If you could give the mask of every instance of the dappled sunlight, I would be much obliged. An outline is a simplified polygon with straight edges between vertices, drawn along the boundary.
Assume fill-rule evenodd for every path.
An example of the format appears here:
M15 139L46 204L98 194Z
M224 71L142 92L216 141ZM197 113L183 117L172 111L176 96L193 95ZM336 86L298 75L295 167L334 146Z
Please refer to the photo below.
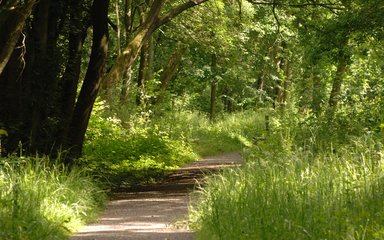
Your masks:
M72 240L83 239L123 239L148 240L153 239L192 240L194 235L184 223L187 218L188 210L190 199L189 193L198 181L198 179L202 180L207 172L211 172L212 165L216 170L221 169L226 166L234 166L242 162L241 154L236 153L228 153L217 156L205 158L202 160L170 173L164 181L156 186L148 186L148 190L145 186L138 190L127 190L117 193L113 196L114 200L109 203L105 212L96 223L86 226L73 237ZM150 187L159 189L154 190Z
M110 231L120 231L141 232L157 232L158 230L162 230L170 232L175 231L171 229L168 229L168 227L167 223L163 222L150 222L152 223L144 222L137 222L139 221L133 222L120 222L120 220L118 225L110 225L102 224L89 226L85 227L81 232L80 230L80 234L85 233L101 232Z

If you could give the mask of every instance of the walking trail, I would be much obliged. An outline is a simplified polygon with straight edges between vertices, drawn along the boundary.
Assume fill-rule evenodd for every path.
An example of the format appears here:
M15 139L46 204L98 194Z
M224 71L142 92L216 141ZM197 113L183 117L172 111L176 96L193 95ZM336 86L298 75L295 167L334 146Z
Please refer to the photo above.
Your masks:
M242 156L238 153L226 153L214 156L206 157L187 166L174 171L167 176L163 182L154 186L147 186L127 192L119 192L114 194L111 201L107 205L105 212L101 215L97 222L84 227L83 229L71 238L71 240L120 240L124 239L141 240L190 240L194 239L193 233L188 229L176 225L175 222L185 219L188 209L190 198L190 194L194 189L197 182L201 182L208 173L214 172L225 167L236 166L242 164Z

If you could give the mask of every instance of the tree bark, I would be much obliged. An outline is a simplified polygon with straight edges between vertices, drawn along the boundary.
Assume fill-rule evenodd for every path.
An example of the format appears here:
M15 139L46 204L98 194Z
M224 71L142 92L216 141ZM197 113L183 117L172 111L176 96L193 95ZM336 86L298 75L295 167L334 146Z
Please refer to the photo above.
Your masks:
M62 87L61 101L62 103L61 116L62 126L61 130L59 134L58 146L63 144L66 136L68 135L69 125L71 121L76 101L77 91L81 70L81 61L82 57L83 45L86 35L86 31L87 27L82 16L82 7L83 0L70 0L70 27L68 39L69 39L68 48L68 59L64 73L61 81L63 86Z
M348 57L343 54L342 55L338 61L335 77L333 79L332 89L330 95L328 103L329 105L329 110L328 108L330 118L332 119L337 108L337 106L339 102L341 94L341 88L344 78L344 76L347 70L348 64Z
M133 17L132 8L132 0L125 0L124 11L124 31L125 43L129 42L132 32ZM132 80L132 70L131 66L128 66L125 73L121 74L124 76L122 79L121 85L120 102L123 103L127 100L128 91Z
M179 46L180 44L179 42L178 45L171 56L168 60L166 65L165 66L163 71L160 76L160 86L157 99L155 100L155 104L160 104L164 101L165 92L167 89L170 82L177 72L181 63L183 53L184 53L183 49Z
M1 75L14 49L19 38L19 36L24 26L26 19L30 16L35 5L37 1L35 0L26 0L22 6L12 6L15 8L9 8L2 12L2 16L0 16L0 46L2 46L0 49L0 75ZM7 7L7 5L4 6Z
M166 0L158 0L154 1L148 14L146 20L140 27L137 31L136 34L124 50L123 49L122 55L117 58L111 68L107 75L104 77L105 81L113 81L113 79L121 79L121 74L125 72L125 69L133 64L139 53L142 46L149 38L149 37L153 32L155 30L161 26L169 22L175 17L184 11L194 6L204 3L209 0L199 0L189 1L179 5L163 16L159 17L160 12L165 1Z
M154 47L154 42L152 34L151 35L148 41L142 46L140 56L140 60L137 83L138 89L137 101L137 105L144 104L146 99L145 98L146 93L145 86L147 81L153 79L153 75Z
M29 100L31 103L31 113L25 116L28 118L24 120L28 126L29 130L29 138L28 147L30 152L48 153L50 150L55 133L49 133L43 130L52 127L48 122L53 104L53 96L56 91L55 86L58 65L56 64L58 60L54 55L56 48L56 25L52 26L49 21L56 23L58 15L53 15L51 11L54 4L48 0L41 0L36 7L34 14L32 25L33 29L29 32L30 44L26 47L33 52L28 62L30 70L25 73L23 81L29 82L30 92Z
M216 98L217 88L217 81L216 77L217 71L217 58L216 54L212 54L211 61L211 66L213 74L212 75L211 83L210 100L210 116L209 114L210 121L214 121L215 117Z
M131 67L127 67L129 68L127 69L125 75L122 80L121 87L120 99L120 103L124 104L127 101L128 93L129 90L132 82L132 71Z
M117 1L119 0L115 1L115 5L116 19L117 35L116 43L117 45L118 51L118 55L122 54L121 53L121 35L120 22L119 5L119 1Z
M153 31L162 25L168 22L173 18L185 10L191 7L199 4L208 0L201 0L189 1L176 7L160 19L159 15L165 0L157 0L153 2L144 23L140 26L135 35L123 51L117 58L108 73L102 78L102 71L106 56L108 38L107 35L107 17L109 0L95 0L91 10L94 27L92 52L89 65L80 94L77 101L70 127L70 131L67 138L67 148L70 150L69 157L63 162L67 165L71 165L75 159L81 156L82 152L82 146L84 141L85 135L93 105L100 87L100 82L111 82L116 79L121 79L121 77L133 63L137 57L143 44L148 40Z
M108 47L108 12L109 0L94 0L91 10L91 14L93 29L92 49L90 59L84 80L74 111L67 139L67 143L69 146L69 157L65 158L65 164L69 165L73 164L73 160L81 156L84 139L92 109L100 87L107 55Z
M322 83L319 71L316 66L313 66L312 69L312 77L311 75L312 83L312 101L311 108L315 115L318 116L320 115L321 111L321 103L323 99L322 93L324 87Z
M135 35L125 49L123 50L121 55L117 57L109 72L105 76L103 81L109 82L115 79L121 79L122 74L126 71L127 67L131 66L136 59L143 45L148 39L149 37L156 28L158 24L160 11L163 5L164 0L158 0L153 3L149 12L146 20L137 31Z
M131 33L132 31L133 18L132 7L132 0L125 0L124 11L124 19L125 41L126 43L129 42Z
M149 69L149 43L145 43L142 47L140 53L140 61L138 73L137 82L137 86L138 90L136 98L136 102L138 106L144 103L145 89L145 83L147 79L148 74L147 73Z
M5 104L0 104L0 128L5 128L8 132L8 137L3 138L2 145L3 149L2 154L7 155L18 149L19 141L25 142L22 130L23 128L22 120L24 112L25 111L22 106L22 98L23 94L21 76L25 66L24 58L23 56L25 52L23 47L14 50L3 72L0 76L0 103L7 103ZM25 37L20 35L18 45L25 45L24 41Z

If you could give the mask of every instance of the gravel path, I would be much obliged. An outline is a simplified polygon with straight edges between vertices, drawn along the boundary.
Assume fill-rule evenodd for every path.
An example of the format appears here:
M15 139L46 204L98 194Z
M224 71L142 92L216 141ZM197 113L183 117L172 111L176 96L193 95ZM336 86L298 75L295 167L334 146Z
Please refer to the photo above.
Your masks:
M226 153L214 156L206 157L187 166L174 171L168 175L162 183L154 186L148 186L126 192L122 191L113 195L113 199L107 204L107 208L96 223L86 226L78 233L71 238L71 240L110 240L114 239L155 240L190 240L194 239L193 232L182 227L178 227L174 223L184 219L188 211L188 207L190 199L190 194L193 190L196 182L201 181L207 173L214 172L224 167L236 166L242 164L242 159L240 153Z

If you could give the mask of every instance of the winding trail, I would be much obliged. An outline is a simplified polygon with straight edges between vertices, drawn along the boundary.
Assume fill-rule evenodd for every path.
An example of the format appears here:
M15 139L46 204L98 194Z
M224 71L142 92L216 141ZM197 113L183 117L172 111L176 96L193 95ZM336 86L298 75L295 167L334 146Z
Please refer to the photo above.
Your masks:
M242 156L238 153L225 153L219 155L206 157L189 165L174 171L169 174L162 183L152 186L147 186L132 190L118 192L113 195L112 200L108 203L105 211L100 217L97 222L84 227L81 231L72 237L71 240L120 240L124 239L141 240L190 240L194 239L193 232L183 227L177 226L176 221L183 220L188 212L188 208L190 199L190 194L193 190L197 182L202 182L204 177L208 174L219 170L225 167L239 166L242 162Z

